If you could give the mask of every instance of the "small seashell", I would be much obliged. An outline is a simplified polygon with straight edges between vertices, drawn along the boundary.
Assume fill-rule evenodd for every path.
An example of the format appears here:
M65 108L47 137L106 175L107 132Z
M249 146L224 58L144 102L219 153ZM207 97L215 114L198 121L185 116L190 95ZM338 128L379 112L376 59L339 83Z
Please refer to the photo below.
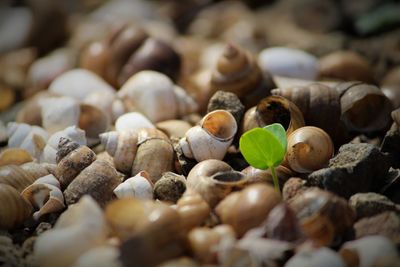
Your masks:
M49 86L49 91L59 95L72 97L78 100L82 101L90 94L94 92L114 92L114 89L98 76L94 73L90 71L83 69L74 69L66 72L56 78Z
M208 159L217 159L222 160L226 153L229 146L230 146L237 131L237 124L235 119L230 112L223 110L215 110L204 116L199 125L193 127L186 132L185 137L179 141L180 147L185 156L196 159L199 162Z
M149 175L146 171L142 171L133 177L129 178L115 188L113 192L119 198L133 197L141 199L153 199L153 188L154 186L151 181Z
M115 127L116 131L137 130L141 128L155 128L154 124L142 114L138 112L129 112L131 113L126 113L122 115L117 119L115 123Z
M17 190L11 186L6 184L0 183L0 210L1 208L0 217L0 229L11 229L18 226L23 223L27 219L28 219L32 212L32 206L22 198Z
M94 106L87 104L80 104L80 113L78 125L81 129L85 131L86 136L88 145L92 145L98 143L99 139L99 134L106 132L110 125L110 119L105 112L98 108Z
M80 255L79 257L74 263L71 267L122 267L122 264L119 259L120 253L117 247L109 245L105 245L101 246L95 247Z
M309 80L314 80L318 77L319 65L318 59L314 56L304 51L296 49L285 47L271 47L265 49L261 51L258 57L258 63L261 69L265 72L269 73L273 75L283 76L302 79Z
M19 148L10 148L3 150L0 154L0 166L11 165L20 165L24 163L33 161L33 159L27 150Z
M35 208L40 209L33 214L33 219L37 220L42 216L46 214L59 211L65 208L64 201L64 197L62 192L60 189L60 184L58 180L51 174L47 175L38 179L31 185L26 188L21 192L21 196L25 198Z
M53 228L45 232L38 237L34 246L34 256L40 266L47 267L56 266L63 267L67 267L74 263L81 255L93 248L101 245L106 242L107 234L107 226L102 211L96 202L89 196L85 196L75 205L71 206L61 215Z
M19 123L11 122L7 124L7 131L9 139L8 140L8 147L12 148L17 147L27 150L34 158L39 159L48 138L48 134L43 128L36 126L31 126L24 123Z
M158 122L156 125L157 129L161 130L171 138L172 137L180 138L184 137L185 133L193 126L191 124L183 120L165 120L167 121Z
M80 114L80 109L78 101L70 97L49 97L40 100L41 109L42 123L43 127L51 134L64 129L69 126L78 125L79 118Z
M345 263L342 259L339 254L334 251L326 247L322 247L318 249L311 251L306 251L300 252L296 254L291 258L289 260L283 267L318 267L322 266L327 267L346 267Z
M61 137L70 139L70 140L75 142L79 144L80 145L85 145L87 144L86 140L85 133L84 131L75 126L71 126L55 133L49 138L41 156L40 161L41 162L45 162L53 164L56 164L56 156L58 149L58 145L61 138Z

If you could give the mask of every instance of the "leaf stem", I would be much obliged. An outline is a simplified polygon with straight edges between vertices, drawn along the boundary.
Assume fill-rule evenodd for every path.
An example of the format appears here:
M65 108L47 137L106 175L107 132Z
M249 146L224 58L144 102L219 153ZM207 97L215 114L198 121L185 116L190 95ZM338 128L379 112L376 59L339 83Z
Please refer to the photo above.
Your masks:
M273 179L274 187L276 192L280 193L280 190L279 181L275 171L275 167L272 166L270 167Z

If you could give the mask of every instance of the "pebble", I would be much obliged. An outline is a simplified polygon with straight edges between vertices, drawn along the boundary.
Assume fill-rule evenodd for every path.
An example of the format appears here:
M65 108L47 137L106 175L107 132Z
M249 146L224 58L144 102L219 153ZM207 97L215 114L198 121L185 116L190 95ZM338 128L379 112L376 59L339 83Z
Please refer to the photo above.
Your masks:
M243 116L245 111L245 107L241 102L237 96L236 94L229 92L221 91L217 91L211 98L209 101L207 109L207 113L219 109L221 109L229 111L234 117L238 125L239 125L240 122Z
M387 211L396 211L397 209L395 204L386 197L382 195L375 193L370 192L368 193L359 193L352 196L349 200L350 206L354 208L356 212L357 220L365 217L371 217L380 213Z

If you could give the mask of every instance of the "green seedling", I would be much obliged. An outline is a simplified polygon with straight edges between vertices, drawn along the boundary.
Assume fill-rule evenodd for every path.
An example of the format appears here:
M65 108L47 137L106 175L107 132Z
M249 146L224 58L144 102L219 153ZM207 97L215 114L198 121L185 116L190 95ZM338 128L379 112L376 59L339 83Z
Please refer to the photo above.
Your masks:
M278 123L274 123L263 128L255 128L248 131L241 136L239 143L240 150L246 161L253 167L264 170L270 168L272 174L275 190L280 193L279 182L274 169L283 161L286 151L287 145L286 132L282 125Z

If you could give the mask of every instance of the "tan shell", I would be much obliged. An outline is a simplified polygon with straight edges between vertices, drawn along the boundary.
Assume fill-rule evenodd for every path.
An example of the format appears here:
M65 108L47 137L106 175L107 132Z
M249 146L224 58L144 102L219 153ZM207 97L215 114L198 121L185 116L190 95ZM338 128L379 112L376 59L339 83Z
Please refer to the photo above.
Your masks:
M0 167L0 183L9 185L15 188L18 192L22 192L25 188L32 184L38 178L49 174L54 172L54 165L39 164L34 162L29 162L23 164L19 166L15 165L8 165Z
M275 123L281 123L286 130L287 135L288 135L295 130L305 125L304 119L302 114L298 107L292 102L283 97L279 96L270 96L263 99L258 103L256 107L253 107L247 110L242 121L241 132L243 133L252 129L256 127L263 127L270 124Z
M88 104L80 104L80 113L79 120L77 125L83 130L84 130L86 135L87 141L89 145L98 142L99 138L99 134L103 133L107 131L111 124L110 119L104 111L92 105Z
M217 214L223 223L231 225L235 231L238 237L243 236L248 230L261 224L267 217L269 213L281 200L280 194L276 192L272 186L261 184L255 184L247 187L241 191L232 193L219 203L215 210Z
M55 266L64 267L70 266L84 253L95 247L105 244L108 232L106 222L102 211L95 201L89 196L84 196L77 204L70 207L61 215L52 229L45 232L38 237L34 245L34 256L40 266L47 267Z
M235 233L232 227L228 225L219 225L211 229L203 227L193 228L188 234L188 240L190 251L193 255L195 259L205 264L218 263L218 246L220 242L224 239L228 239L235 240Z
M22 198L17 190L11 186L6 184L0 183L0 207L1 211L0 216L0 229L11 229L18 226L22 223L27 219L28 219L32 212L32 206Z
M165 120L167 121L158 122L156 125L157 128L162 131L170 137L175 137L179 138L184 137L185 133L192 127L188 122L181 120Z
M347 230L352 227L355 220L355 212L349 205L345 199L336 196L329 192L316 188L310 188L297 195L290 201L289 205L296 213L303 231L316 245L327 246L333 242L334 238L338 238ZM342 218L339 221L338 218Z
M195 165L188 174L186 186L200 194L204 200L208 203L211 208L213 208L225 197L234 190L242 188L247 184L247 180L242 173L234 171L227 163L222 161L213 159L209 159L201 162Z
M305 126L296 130L289 135L287 141L287 151L285 157L285 161L282 165L287 165L294 171L300 173L308 173L325 167L334 154L334 146L332 140L326 132L319 128L311 126Z
M191 189L187 189L180 199L177 201L176 208L181 218L182 226L182 231L188 231L194 227L202 225L209 215L211 210L209 206L201 196L195 191Z
M27 150L19 148L10 148L3 150L0 154L0 166L11 165L21 165L21 164L33 161L33 159Z
M262 170L249 166L247 167L241 171L246 177L248 179L248 183L267 183L273 185L273 179L272 174L270 169L264 170ZM290 178L294 176L294 173L288 168L284 166L280 165L275 168L276 174L279 180L280 186L280 188L283 188L284 183Z
M0 87L0 112L1 112L8 109L15 101L15 91L10 87L1 84Z
M226 153L228 148L231 144L236 133L238 127L235 119L230 112L223 110L215 110L205 115L198 126L194 126L187 131L184 137L180 139L179 144L182 151L186 157L193 158L200 162L209 159L215 159L222 160Z
M60 189L60 184L58 180L51 174L47 175L38 179L31 185L26 188L21 192L21 196L31 203L32 206L39 210L33 214L34 219L38 220L41 216L50 213L59 211L65 208L64 201L63 193Z
M26 100L24 106L20 109L18 113L17 112L16 122L21 123L26 123L32 125L42 125L41 106L40 104L41 100L50 96L55 96L54 94L49 92L50 91L44 90L46 91L41 91L30 98Z

